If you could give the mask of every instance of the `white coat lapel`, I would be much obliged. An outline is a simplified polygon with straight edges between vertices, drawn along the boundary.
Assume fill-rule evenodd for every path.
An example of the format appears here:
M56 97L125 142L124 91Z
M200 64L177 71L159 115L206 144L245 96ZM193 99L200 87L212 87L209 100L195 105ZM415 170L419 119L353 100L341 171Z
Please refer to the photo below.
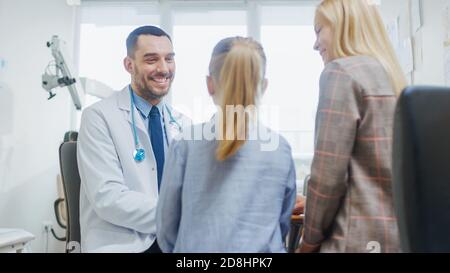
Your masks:
M131 110L134 112L135 126L138 130L140 130L145 133L146 136L148 136L148 133L145 125L141 117L139 112L136 107L131 108L131 99L129 90L127 85L121 92L118 99L118 105L120 109L124 111L125 118L127 119L131 126L132 124L132 114Z

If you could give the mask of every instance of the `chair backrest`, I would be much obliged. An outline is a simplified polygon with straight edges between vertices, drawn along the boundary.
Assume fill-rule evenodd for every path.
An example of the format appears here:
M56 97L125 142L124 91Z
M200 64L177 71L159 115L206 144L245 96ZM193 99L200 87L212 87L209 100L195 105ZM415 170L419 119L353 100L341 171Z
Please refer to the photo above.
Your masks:
M450 88L417 86L405 89L398 101L395 117L393 152L393 177L394 199L398 220L402 249L406 252L450 252Z
M68 215L68 225L66 237L68 246L73 247L75 242L79 247L80 241L79 207L80 179L77 162L77 142L65 142L60 145L59 151L60 167L64 190Z
M64 136L64 142L75 141L77 141L78 136L78 132L76 131L67 131Z

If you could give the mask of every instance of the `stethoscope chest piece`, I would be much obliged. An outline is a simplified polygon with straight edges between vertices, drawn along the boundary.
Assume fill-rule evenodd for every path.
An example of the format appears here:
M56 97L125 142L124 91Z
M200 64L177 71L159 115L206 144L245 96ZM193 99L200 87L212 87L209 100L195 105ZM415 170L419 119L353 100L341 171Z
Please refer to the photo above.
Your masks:
M133 154L134 160L137 162L142 162L145 158L145 153L144 149L135 149L134 153Z

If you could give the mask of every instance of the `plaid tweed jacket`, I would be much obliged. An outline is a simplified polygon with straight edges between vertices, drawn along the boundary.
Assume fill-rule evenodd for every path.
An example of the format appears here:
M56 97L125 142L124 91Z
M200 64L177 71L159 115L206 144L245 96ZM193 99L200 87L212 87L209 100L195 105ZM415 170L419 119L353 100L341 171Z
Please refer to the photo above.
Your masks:
M316 120L315 151L311 169L311 178L308 184L303 244L319 247L321 252L400 252L397 223L394 213L391 180L391 160L393 121L396 101L396 96L386 72L378 61L368 56L355 56L338 59L327 64L320 78L320 94Z

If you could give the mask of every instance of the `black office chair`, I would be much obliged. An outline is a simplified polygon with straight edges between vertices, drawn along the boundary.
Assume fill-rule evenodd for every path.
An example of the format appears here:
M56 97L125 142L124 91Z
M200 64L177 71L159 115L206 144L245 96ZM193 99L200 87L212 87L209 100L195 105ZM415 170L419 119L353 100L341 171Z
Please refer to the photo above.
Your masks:
M450 88L418 86L405 89L398 101L395 118L393 150L393 181L394 199L398 220L402 248L404 252L450 252Z
M71 248L75 246L75 250L79 250L80 245L80 237L79 210L80 180L77 163L77 154L76 156L77 143L73 141L65 142L61 144L59 149L60 167L65 197L68 216L67 223L68 228L66 230L66 251L69 252L75 251Z

